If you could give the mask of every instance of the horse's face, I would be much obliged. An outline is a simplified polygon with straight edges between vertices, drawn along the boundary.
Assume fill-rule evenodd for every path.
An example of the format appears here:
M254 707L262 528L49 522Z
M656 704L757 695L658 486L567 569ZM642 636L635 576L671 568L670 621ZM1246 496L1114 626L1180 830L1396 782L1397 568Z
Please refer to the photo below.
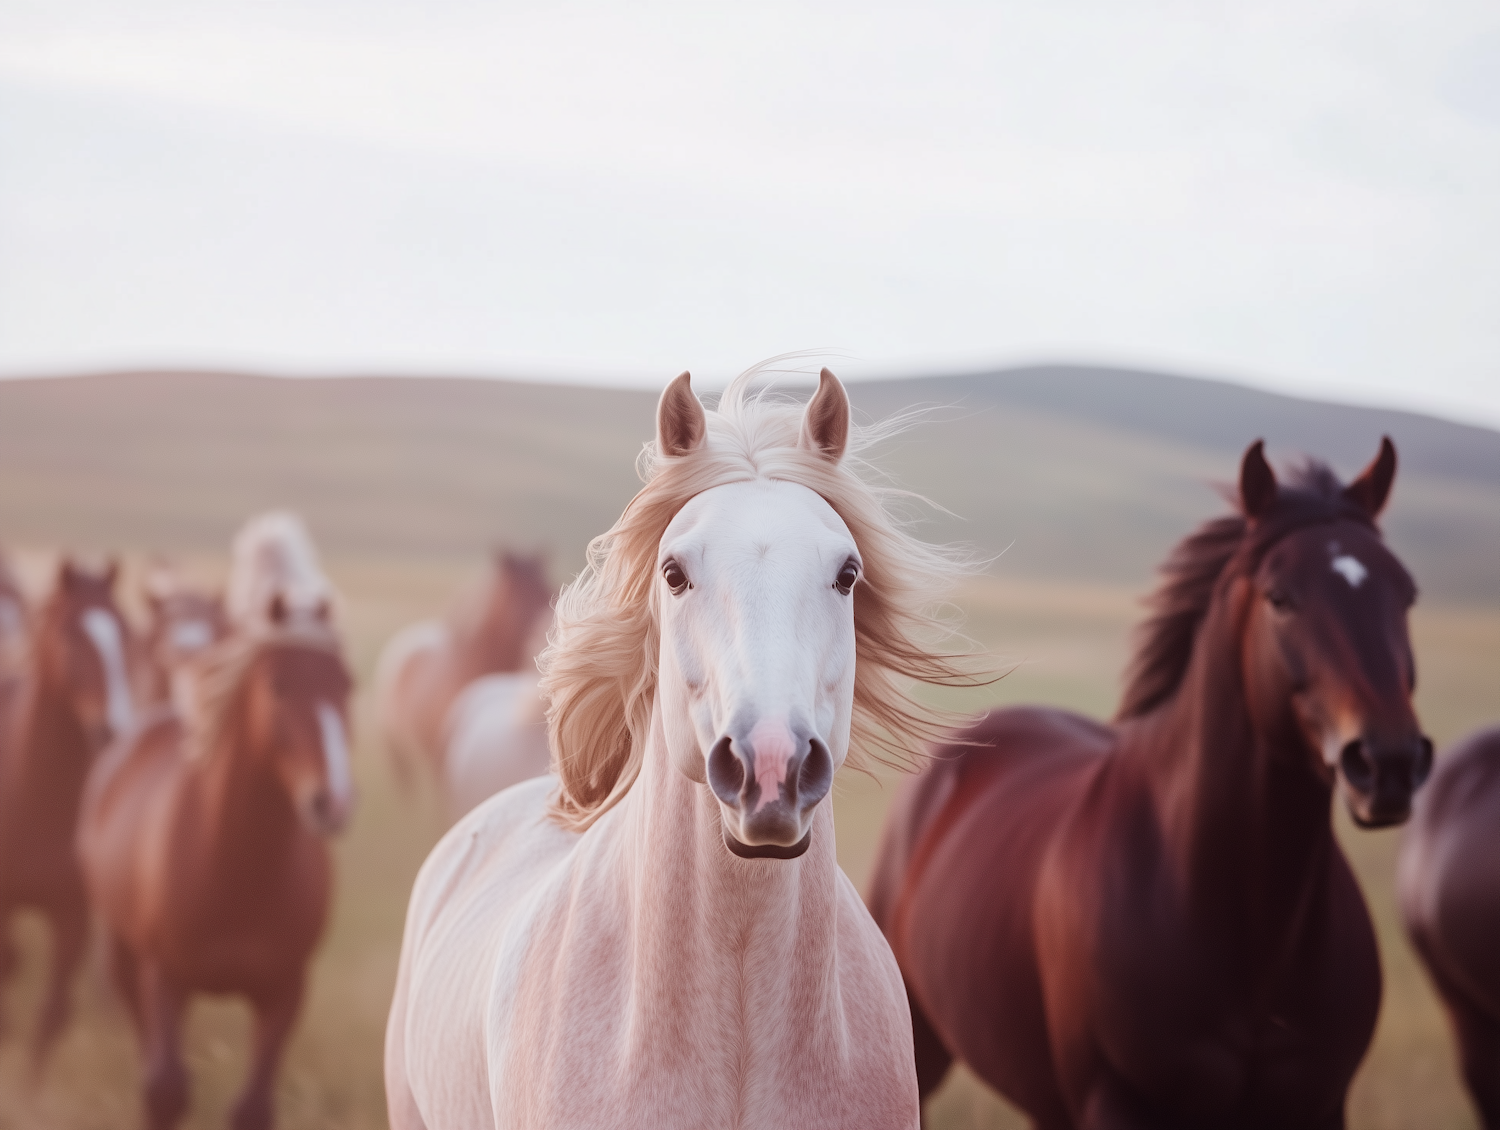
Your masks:
M740 855L788 858L806 849L815 807L824 800L848 750L856 653L852 589L860 577L861 557L847 526L827 502L806 486L759 479L712 488L691 499L669 525L660 543L655 593L661 633L661 695L666 740L677 767L695 781L707 784L718 799L728 847Z
M1287 534L1266 551L1253 581L1256 596L1246 641L1249 701L1263 730L1289 716L1318 760L1318 770L1329 780L1336 776L1353 818L1364 827L1402 823L1409 814L1413 795L1432 767L1432 744L1420 731L1410 698L1415 687L1415 667L1406 618L1417 592L1411 577L1370 525L1349 520L1307 527ZM1389 475L1370 516L1377 512L1389 485Z
M50 639L39 641L38 653L42 677L61 691L94 751L131 730L136 717L130 678L131 640L128 627L112 595L118 570L113 562L99 575L87 573L66 559L58 569L52 607L46 621Z
M226 635L228 631L228 622L222 598L215 594L179 588L169 593L148 593L148 603L152 618L149 645L152 659L163 671L170 672Z
M332 835L342 830L352 813L355 800L351 774L348 735L348 701L352 683L341 659L332 651L304 646L273 647L259 660L249 692L247 722L251 730L253 747L271 760L271 766L305 827L319 835Z

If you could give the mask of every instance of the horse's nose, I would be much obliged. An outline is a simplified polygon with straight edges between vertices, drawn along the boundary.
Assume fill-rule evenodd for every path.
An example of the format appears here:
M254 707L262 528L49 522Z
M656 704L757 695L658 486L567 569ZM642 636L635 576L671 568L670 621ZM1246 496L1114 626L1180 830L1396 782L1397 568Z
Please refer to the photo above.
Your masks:
M818 737L783 723L763 720L748 729L736 727L720 737L710 752L707 767L708 783L718 800L739 815L737 838L748 844L794 844L804 836L804 816L829 793L833 776L832 757L825 743Z
M1340 752L1339 767L1354 796L1353 814L1358 822L1370 828L1402 823L1409 814L1414 793L1427 778L1433 764L1433 744L1426 736L1417 734L1406 740L1391 742L1378 741L1366 736L1347 742Z
M340 802L330 789L324 787L316 790L308 797L305 803L308 823L313 831L325 835L336 834L342 830L348 819L350 806Z

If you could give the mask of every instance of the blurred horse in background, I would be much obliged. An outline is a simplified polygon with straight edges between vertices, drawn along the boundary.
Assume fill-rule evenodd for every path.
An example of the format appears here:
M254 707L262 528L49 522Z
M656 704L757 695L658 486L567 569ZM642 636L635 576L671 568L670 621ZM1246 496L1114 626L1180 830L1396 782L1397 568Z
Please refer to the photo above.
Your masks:
M1360 891L1329 823L1336 783L1358 825L1375 827L1402 822L1433 758L1413 712L1414 663L1406 623L1417 589L1375 527L1395 474L1395 448L1385 439L1376 460L1346 488L1322 465L1310 463L1283 488L1255 443L1242 459L1237 514L1211 522L1181 543L1166 564L1114 726L1039 706L993 711L936 751L927 769L900 793L886 825L869 902L901 965L911 1000L919 1082L924 1097L936 1088L956 1057L1027 1112L1038 1127L1342 1127L1347 1089L1373 1034L1382 993L1376 939Z
M137 652L127 624L114 599L117 565L113 561L100 573L89 572L65 557L57 569L53 589L38 611L31 635L31 657L12 692L5 697L5 716L0 719L0 992L15 971L17 954L9 934L11 916L22 907L39 910L51 927L52 958L47 989L32 1044L33 1067L38 1073L69 1015L71 982L87 946L88 904L73 845L79 801L91 763L110 741L128 737L137 722L137 705L131 692Z
M450 819L457 820L488 797L518 782L548 773L550 754L539 674L534 663L516 672L481 676L468 684L449 708L446 718L441 782L444 799ZM536 656L544 648L553 617L538 617L532 640L522 651Z
M255 1029L251 1074L231 1116L234 1130L262 1130L273 1122L273 1084L281 1052L303 1000L306 966L326 921L333 874L326 839L344 827L355 805L349 758L348 708L351 684L338 636L327 619L331 592L309 544L268 547L270 538L305 539L301 524L279 520L258 525L255 552L235 554L233 569L271 569L270 576L231 576L231 590L266 604L241 605L233 633L188 661L192 701L186 713L158 712L138 734L110 749L89 778L79 827L78 851L92 903L106 925L112 977L133 1018L145 1062L144 1091L148 1126L160 1130L176 1125L189 1106L189 1084L181 1049L183 1015L192 994L242 994L254 1009Z
M15 685L24 671L29 651L30 610L25 594L4 553L0 549L0 696L5 696L7 686ZM0 702L0 716L3 716L4 705Z
M383 648L376 670L377 725L399 781L409 787L418 766L427 765L440 782L445 782L444 759L453 730L448 712L472 681L488 675L519 673L529 676L551 616L552 591L548 583L545 555L520 556L505 552L495 555L493 568L480 590L460 603L445 620L424 620L402 629ZM524 690L517 686L516 702L524 701Z
M1439 758L1402 847L1398 873L1399 904L1410 937L1429 972L1448 1011L1459 1048L1462 1072L1486 1130L1500 1130L1500 726L1473 734Z
M180 709L185 709L191 695L181 684L188 674L188 661L229 633L229 623L224 601L219 594L197 588L186 582L176 570L164 562L154 562L148 571L143 589L150 622L142 640L144 654L142 700L149 705L177 702Z
M330 627L335 619L335 593L321 566L316 548L299 516L286 511L271 511L246 521L231 543L231 566L225 601L228 618L233 629L243 632L271 626L270 613L274 607L283 616L285 626Z

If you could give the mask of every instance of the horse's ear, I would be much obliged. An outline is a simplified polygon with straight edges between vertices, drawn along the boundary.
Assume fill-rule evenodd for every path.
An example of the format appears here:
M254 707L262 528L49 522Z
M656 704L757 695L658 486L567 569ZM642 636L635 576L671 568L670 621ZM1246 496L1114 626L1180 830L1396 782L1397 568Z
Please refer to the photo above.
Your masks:
M703 444L706 434L706 417L702 404L690 388L690 374L685 371L672 381L663 392L657 411L657 452L663 456L678 457L688 455Z
M285 624L289 615L289 608L284 593L278 590L271 599L267 607L267 617L271 623L279 626Z
M1343 493L1345 498L1365 511L1372 519L1378 516L1387 501L1397 467L1396 451L1389 436L1383 436L1379 452L1375 458L1355 480L1346 487Z
M313 609L313 617L321 623L327 624L331 622L332 608L331 602L327 596L322 596L318 600Z
M1273 471L1264 455L1264 440L1257 440L1247 450L1242 461L1239 490L1243 512L1249 518L1262 517L1274 507L1278 493L1278 485Z
M842 459L847 447L850 425L850 404L844 386L826 366L820 373L819 387L805 409L798 445L804 449L816 452L835 463Z
M113 590L120 571L120 563L118 558L111 556L107 561L102 580L106 590Z

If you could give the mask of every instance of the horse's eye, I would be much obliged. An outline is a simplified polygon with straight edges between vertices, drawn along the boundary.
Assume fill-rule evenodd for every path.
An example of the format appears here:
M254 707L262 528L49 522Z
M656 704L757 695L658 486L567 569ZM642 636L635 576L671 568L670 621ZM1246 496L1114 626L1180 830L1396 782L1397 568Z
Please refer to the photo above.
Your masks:
M1265 592L1265 598L1276 611L1286 613L1294 610L1294 603L1291 597L1283 590L1274 588Z
M844 564L838 574L833 585L841 594L848 595L859 577L859 571L857 565L851 560Z
M678 563L674 560L669 560L662 566L662 574L673 595L680 595L691 586L689 579Z

